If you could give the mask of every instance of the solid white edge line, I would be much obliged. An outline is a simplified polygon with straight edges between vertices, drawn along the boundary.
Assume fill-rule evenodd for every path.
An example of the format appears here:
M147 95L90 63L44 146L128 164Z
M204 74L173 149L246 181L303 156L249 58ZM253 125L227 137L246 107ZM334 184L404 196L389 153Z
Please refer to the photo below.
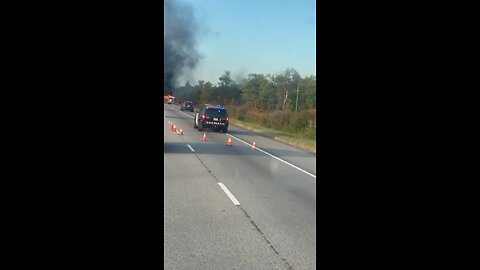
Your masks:
M221 188L227 195L231 200L234 204L235 205L240 205L240 204L236 198L234 196L223 183L219 182L217 182L218 184Z
M278 160L292 167L305 173L306 174L311 176L316 179L316 175L313 174L298 167L288 162L265 151L261 149L256 146L256 149ZM241 139L236 137L235 136L228 133L225 133L232 137L245 144L251 147L254 145L248 143Z
M196 152L195 151L188 143L187 145L190 149L192 152Z
M313 174L300 168L299 167L292 164L263 150L259 148L256 145L256 149L278 160L292 167L305 173L306 174L311 176L316 179L316 175ZM251 147L252 147L252 144L250 144L239 138L235 137L235 136L228 133L226 133L226 134L247 145ZM181 112L188 116L192 118L194 118L194 117L182 111L179 112Z

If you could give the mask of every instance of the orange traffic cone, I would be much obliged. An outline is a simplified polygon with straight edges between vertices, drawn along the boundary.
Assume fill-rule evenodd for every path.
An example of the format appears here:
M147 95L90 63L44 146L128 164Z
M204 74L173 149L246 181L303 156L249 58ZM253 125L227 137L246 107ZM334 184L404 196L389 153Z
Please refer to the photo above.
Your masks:
M170 122L169 121L170 130L173 130L173 126L172 128L173 124Z
M183 135L183 129L180 129L179 134L179 135Z
M256 149L256 145L255 140L252 145L251 149L254 150Z
M229 137L227 142L227 146L232 146L232 142L231 137Z
M173 131L176 132L176 125L173 125Z
M202 138L202 141L207 141L206 134L205 132Z

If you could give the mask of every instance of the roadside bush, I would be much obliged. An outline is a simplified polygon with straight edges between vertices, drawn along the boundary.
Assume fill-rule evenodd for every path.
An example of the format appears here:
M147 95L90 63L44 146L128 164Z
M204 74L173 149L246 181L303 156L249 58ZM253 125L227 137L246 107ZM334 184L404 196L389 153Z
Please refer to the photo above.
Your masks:
M308 128L303 134L305 138L310 139L316 139L316 128L315 128L311 127L313 128Z
M245 116L246 120L252 123L257 124L263 124L263 118L264 118L263 114L259 112L255 112L254 110L247 110Z
M289 115L288 117L289 112L277 110L268 114L267 118L268 118L267 122L271 125L271 128L281 130L287 130L289 123Z
M278 110L271 112L261 112L254 109L252 104L245 104L240 106L229 106L228 110L231 117L237 118L239 120L261 125L265 127L281 131L284 131L300 135L302 137L309 139L316 139L316 110L308 110L296 112L284 111Z
M303 111L299 112L290 112L289 115L289 122L288 131L293 132L303 132L307 129L309 122L309 116L307 112Z
M237 107L233 106L229 106L227 109L228 113L230 116L230 117L234 117L237 118L238 116L238 111Z
M246 118L246 114L248 110L247 109L245 106L242 106L238 107L238 112L237 110L238 116L240 116L244 119Z

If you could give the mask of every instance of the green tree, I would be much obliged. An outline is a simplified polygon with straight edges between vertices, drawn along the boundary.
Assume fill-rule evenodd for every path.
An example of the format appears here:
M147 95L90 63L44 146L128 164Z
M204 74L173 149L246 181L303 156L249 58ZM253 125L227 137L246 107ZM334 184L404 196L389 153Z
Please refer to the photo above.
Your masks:
M299 104L302 104L302 108L309 109L315 109L316 107L316 77L312 75L312 76L305 77L301 82L301 95L299 95Z
M283 110L285 106L286 100L288 97L288 78L284 75L286 74L277 74L273 76L274 95L275 101L275 110Z
M230 71L225 71L225 72L220 78L219 76L219 81L218 85L215 89L215 96L217 96L219 101L225 104L229 103L232 104L236 104L240 103L241 98L240 89L239 85L235 83L235 81L231 78L231 74Z
M214 93L214 89L212 83L208 82L202 85L202 91L200 99L201 103L214 103L215 97Z
M219 86L228 87L233 87L234 83L234 81L232 80L230 71L225 71L225 73L220 77L219 78Z
M265 87L265 86L268 82L263 74L249 74L247 80L243 82L241 89L241 94L244 101L250 102L254 104L256 110L257 109L263 109L261 108L262 102L262 96L260 96L262 86Z

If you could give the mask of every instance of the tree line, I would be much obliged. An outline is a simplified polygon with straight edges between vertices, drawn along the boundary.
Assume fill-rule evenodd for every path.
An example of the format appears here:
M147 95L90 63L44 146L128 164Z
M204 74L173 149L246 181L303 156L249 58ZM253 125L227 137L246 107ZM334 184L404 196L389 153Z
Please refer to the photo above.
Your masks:
M236 81L232 79L230 71L226 71L220 76L217 84L200 80L193 86L188 80L184 86L178 87L173 91L178 100L189 100L199 104L212 103L226 105L247 105L260 112L287 111L296 111L316 109L316 76L312 75L303 77L293 68L289 68L278 74L249 74L247 78Z

